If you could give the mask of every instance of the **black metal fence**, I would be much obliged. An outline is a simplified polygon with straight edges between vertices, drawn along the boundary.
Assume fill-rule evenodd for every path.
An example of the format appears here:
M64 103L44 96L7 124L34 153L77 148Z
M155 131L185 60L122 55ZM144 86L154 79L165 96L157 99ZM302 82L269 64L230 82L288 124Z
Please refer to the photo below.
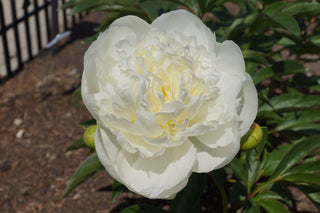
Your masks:
M2 40L0 44L0 83L10 78L21 70L23 69L24 62L31 61L49 41L55 37L58 33L63 32L73 27L77 21L82 18L82 14L75 16L67 16L68 11L57 9L68 0L0 0L0 39Z

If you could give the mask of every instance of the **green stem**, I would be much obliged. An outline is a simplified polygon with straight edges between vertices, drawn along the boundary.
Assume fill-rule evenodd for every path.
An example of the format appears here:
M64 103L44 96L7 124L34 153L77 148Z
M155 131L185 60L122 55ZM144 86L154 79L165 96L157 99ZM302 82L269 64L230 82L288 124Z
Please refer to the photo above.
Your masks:
M228 213L228 201L226 192L223 186L223 183L221 184L218 183L214 176L215 175L211 175L211 177L214 183L218 188L219 189L222 200L222 210L223 208L222 212L224 213Z
M267 187L271 184L272 184L277 181L281 178L281 175L279 175L279 176L267 182L263 185L262 186L257 188L252 194L248 195L248 198L253 197L258 193Z
M223 187L221 190L220 188L221 198L222 196L222 201L223 213L227 213L228 211L227 203L228 204L226 193Z

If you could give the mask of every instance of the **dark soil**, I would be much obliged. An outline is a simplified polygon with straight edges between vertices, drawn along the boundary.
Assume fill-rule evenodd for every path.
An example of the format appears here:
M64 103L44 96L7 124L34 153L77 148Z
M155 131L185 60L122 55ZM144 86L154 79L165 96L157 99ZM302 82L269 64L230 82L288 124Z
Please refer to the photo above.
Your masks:
M101 21L104 15L98 13L88 15L80 25L74 30L74 34L57 48L49 52L40 54L36 59L26 65L22 72L10 80L0 86L0 212L5 213L51 212L58 213L67 213L72 212L83 213L94 212L99 213L118 212L125 207L137 203L147 203L168 207L166 201L148 200L129 192L123 193L118 201L113 204L110 203L112 178L105 172L99 172L62 200L62 194L69 180L80 163L87 158L89 149L81 149L65 153L66 148L82 136L84 130L77 124L91 118L84 105L80 102L74 104L70 94L80 85L82 70L82 63L83 55L88 46L80 43L86 37L92 34L91 29ZM302 210L313 210L307 207Z

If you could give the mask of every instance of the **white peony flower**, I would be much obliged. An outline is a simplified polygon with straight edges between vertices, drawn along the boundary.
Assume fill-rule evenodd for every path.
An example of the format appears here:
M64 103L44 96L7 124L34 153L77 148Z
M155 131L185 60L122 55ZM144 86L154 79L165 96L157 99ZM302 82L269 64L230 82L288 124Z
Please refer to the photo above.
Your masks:
M220 43L216 42L215 35L202 22L198 17L184 10L178 10L161 15L151 25L136 16L126 16L118 19L91 44L84 57L84 71L82 79L82 98L87 108L96 120L98 125L95 137L96 151L101 162L112 177L124 184L131 190L148 198L172 199L186 184L192 172L207 172L223 167L233 159L239 150L241 137L248 131L256 116L257 110L257 93L251 78L245 71L245 63L240 49L233 41L227 41Z

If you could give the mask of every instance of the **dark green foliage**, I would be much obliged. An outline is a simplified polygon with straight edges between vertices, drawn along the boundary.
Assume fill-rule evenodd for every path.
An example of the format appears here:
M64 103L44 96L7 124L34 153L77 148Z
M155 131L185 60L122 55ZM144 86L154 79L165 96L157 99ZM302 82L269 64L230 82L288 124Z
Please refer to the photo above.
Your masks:
M98 158L99 157L95 154L90 155L85 161L82 162L74 174L71 178L63 194L63 197L67 196L70 192L80 184L86 180L90 177L95 173L101 170L105 170L104 169Z
M196 210L197 206L196 205L206 185L206 176L205 174L193 173L191 177L189 179L187 186L181 191L177 194L175 198L172 202L169 213L192 213L199 210Z

